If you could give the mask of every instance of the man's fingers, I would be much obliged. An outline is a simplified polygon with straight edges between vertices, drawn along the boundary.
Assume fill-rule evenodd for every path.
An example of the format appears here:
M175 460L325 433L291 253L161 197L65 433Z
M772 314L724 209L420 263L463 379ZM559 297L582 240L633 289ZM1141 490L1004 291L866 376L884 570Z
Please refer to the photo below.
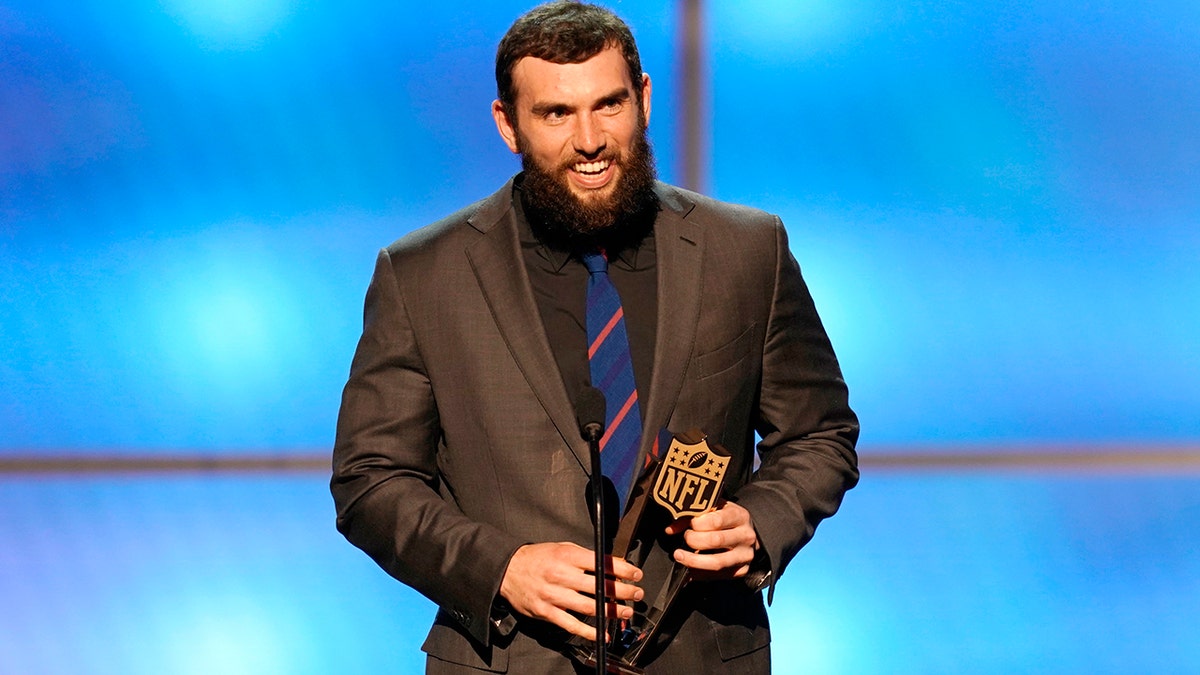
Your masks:
M734 524L726 525L727 515L725 511L718 510L705 513L692 519L689 529L693 531L715 531L729 528Z
M674 559L681 564L693 569L711 571L732 571L733 576L738 577L743 576L748 573L750 563L753 559L753 549L737 548L716 553L697 553L683 549L677 549L674 553Z
M719 508L694 517L685 517L677 519L667 526L666 531L668 535L674 535L689 531L695 531L708 532L733 529L751 525L751 517L748 511L736 503L728 502L722 502Z
M644 595L644 591L639 587L635 585L614 579L610 577L606 579L605 593L607 600L628 601L640 601ZM589 592L594 591L594 585L589 589Z
M750 526L737 529L712 531L700 531L690 530L684 534L684 542L693 550L702 551L722 549L731 549L743 546L748 546L752 548L757 540L757 535Z
M607 603L607 610L606 614L609 619L629 619L633 618L634 610L632 607L621 604L609 602L611 603Z
M731 548L737 543L730 541L730 537L727 531L700 532L700 531L690 530L684 534L684 540L688 547L696 551L700 551Z
M734 502L724 502L716 509L690 519L682 518L671 523L666 530L668 535L682 534L686 548L677 549L673 555L676 561L694 570L710 573L699 576L712 578L745 576L749 570L749 565L753 559L758 541L749 511Z
M595 604L594 597L570 593L554 600L538 604L532 616L558 626L570 633L590 641L595 640L596 633L595 628L580 620L577 616L594 616ZM631 619L635 611L631 607L611 602L606 604L606 614L609 619Z
M619 580L634 583L641 581L643 574L641 570L626 560L615 556L608 556L606 559L606 576L613 577Z
M501 582L501 594L516 612L554 624L572 634L589 640L595 638L595 630L578 617L594 616L596 607L596 577L593 568L595 557L592 551L571 543L540 543L521 546L511 559ZM633 610L618 603L641 600L645 592L634 583L642 578L642 571L622 558L606 559L605 592L607 600L606 615L616 618L632 618Z
M586 597L586 608L576 602L569 607L560 603L559 606L575 611L594 615L594 600L596 587L595 576L590 570L582 571L576 570L575 573L555 581L559 588L569 590L569 593L554 596L556 602L569 598L573 600ZM644 591L634 584L610 576L605 579L605 595L608 600L623 601L640 601L644 595Z
M568 632L589 641L594 641L596 637L596 631L595 627L581 621L566 611L558 612L551 616L541 618L562 628ZM608 613L609 619L630 619L633 615L633 608L609 605Z
M538 617L563 629L569 633L590 641L596 640L596 627L590 626L566 611L558 610L546 616Z
M751 520L749 512L738 504L724 501L718 509L705 513L692 519L690 529L697 531L712 531L738 528L750 524Z

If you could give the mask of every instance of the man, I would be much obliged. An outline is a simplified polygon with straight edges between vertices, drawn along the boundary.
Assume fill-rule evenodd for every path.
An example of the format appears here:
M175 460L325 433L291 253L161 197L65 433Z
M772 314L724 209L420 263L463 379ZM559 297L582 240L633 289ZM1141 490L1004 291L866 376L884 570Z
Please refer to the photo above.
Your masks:
M558 1L535 9L516 21L498 48L493 115L503 141L522 158L523 171L494 195L381 250L366 301L364 328L343 398L334 455L333 489L340 531L396 578L431 598L440 609L424 646L429 672L570 673L581 667L565 654L568 637L594 638L586 618L594 614L592 532L587 496L589 455L574 413L579 392L591 383L585 308L590 273L581 261L603 250L623 309L640 418L639 462L654 449L657 430L700 430L731 452L724 501L712 512L668 526L687 544L673 555L697 574L671 612L673 639L648 653L647 673L769 672L769 634L761 596L858 479L854 446L858 429L834 355L791 254L779 218L657 183L646 135L652 89L629 30L614 14L594 6ZM612 560L611 599L642 601L641 570L621 559ZM753 459L755 432L761 435L757 471ZM611 616L627 619L631 611L622 605Z

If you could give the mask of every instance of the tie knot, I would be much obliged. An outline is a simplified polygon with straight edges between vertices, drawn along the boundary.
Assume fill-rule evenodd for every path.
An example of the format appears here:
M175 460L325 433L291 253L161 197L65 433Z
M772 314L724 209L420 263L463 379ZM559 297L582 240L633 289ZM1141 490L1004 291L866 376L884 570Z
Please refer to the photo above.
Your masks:
M583 254L582 261L590 274L607 273L607 269L608 265L607 260L603 254L598 252Z

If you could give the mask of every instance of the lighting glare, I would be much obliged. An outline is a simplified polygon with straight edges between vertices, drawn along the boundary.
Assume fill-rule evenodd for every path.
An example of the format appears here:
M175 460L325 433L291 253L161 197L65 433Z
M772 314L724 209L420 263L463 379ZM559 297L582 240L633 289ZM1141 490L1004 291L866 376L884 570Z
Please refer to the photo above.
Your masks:
M163 5L165 11L199 38L207 46L214 48L244 49L254 47L288 17L293 9L294 0L164 0Z
M243 603L228 605L212 604L202 608L189 624L181 626L169 658L175 663L166 671L192 675L206 675L217 673L228 675L254 675L291 672L281 637L273 626L272 618L260 608Z

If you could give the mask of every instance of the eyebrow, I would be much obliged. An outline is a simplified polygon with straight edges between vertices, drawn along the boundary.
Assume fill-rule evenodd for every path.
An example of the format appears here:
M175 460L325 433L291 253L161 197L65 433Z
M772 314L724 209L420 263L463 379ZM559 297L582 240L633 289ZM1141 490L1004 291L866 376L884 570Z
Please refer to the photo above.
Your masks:
M553 111L560 110L569 111L573 107L566 104L549 101L543 101L534 104L531 109L532 114L539 116ZM629 90L624 87L620 87L603 96L596 101L601 104L605 104L611 102L622 102L630 100L631 96Z

